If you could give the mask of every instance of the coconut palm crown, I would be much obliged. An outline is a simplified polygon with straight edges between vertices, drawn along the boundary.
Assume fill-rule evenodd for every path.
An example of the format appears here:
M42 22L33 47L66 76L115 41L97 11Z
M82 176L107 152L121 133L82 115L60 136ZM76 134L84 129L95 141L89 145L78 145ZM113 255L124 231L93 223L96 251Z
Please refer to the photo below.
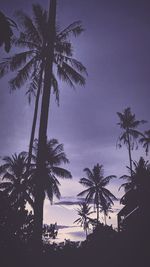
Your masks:
M87 188L87 189L78 194L78 196L86 196L85 200L89 203L92 201L93 203L94 201L94 207L96 207L97 213L97 224L99 221L99 217L100 207L102 207L107 204L105 203L109 203L113 204L113 200L116 200L116 198L106 187L111 179L116 177L115 175L111 175L106 177L104 177L103 165L96 164L92 170L88 169L90 168L85 168L84 171L87 177L88 178L82 178L81 177L80 182L83 186Z
M0 64L0 78L11 71L13 72L17 71L16 76L10 80L10 88L13 90L20 88L26 83L27 87L26 93L30 103L32 95L36 96L35 106L29 149L28 165L30 164L32 152L33 142L35 138L35 131L37 119L40 94L43 88L46 61L47 51L47 41L48 23L47 25L48 13L39 5L32 5L33 13L33 19L28 15L22 11L18 11L16 14L16 18L18 18L18 23L21 27L22 30L18 38L14 38L13 43L16 47L21 49L22 51L2 60ZM57 103L59 104L59 87L56 76L63 81L67 82L71 87L75 87L76 84L81 85L85 85L85 80L84 75L87 75L86 69L82 63L73 57L73 49L72 44L69 38L73 36L77 37L84 31L80 21L75 21L63 30L61 30L56 25L55 32L53 64L52 85L54 95L55 93Z
M132 149L133 151L135 144L137 149L137 138L141 137L142 135L142 133L136 129L141 125L147 122L144 120L136 120L135 114L132 113L130 107L129 107L125 109L124 109L123 113L117 112L117 114L120 120L117 124L118 125L119 125L122 131L119 137L117 144L120 148L122 145L122 143L126 145L128 149L130 166L131 174L132 176L132 160L131 151Z
M58 140L56 139L49 139L51 140L47 141L45 152L45 156L46 160L45 165L45 171L42 175L43 185L44 196L44 199L47 195L52 205L54 196L59 199L61 195L60 193L59 186L61 185L58 179L58 178L62 178L62 179L66 178L68 179L72 178L71 172L60 166L63 164L69 163L69 161L64 151L64 149L63 144L59 144ZM34 151L34 155L32 155L32 162L31 166L36 170L36 166L37 154L38 146L38 142L37 138L34 142L34 146L33 151ZM35 188L36 182L36 171L32 177L32 183L33 189ZM33 196L34 194L35 189L33 190Z
M8 197L9 198L12 205L13 206L15 206L19 208L23 208L26 203L28 202L31 206L33 209L33 201L31 197L30 196L30 186L28 180L32 175L32 171L31 170L27 170L27 159L26 152L20 152L22 153L11 155L13 156L7 156L3 158L4 163L0 167L0 175L1 179L0 186L0 190L4 192Z
M89 211L91 210L91 207L87 204L89 203L83 202L79 204L79 209L78 207L77 212L79 216L79 218L78 218L73 222L81 225L81 228L82 226L85 232L86 236L87 239L87 231L89 227L89 218L90 220L89 216L94 212Z

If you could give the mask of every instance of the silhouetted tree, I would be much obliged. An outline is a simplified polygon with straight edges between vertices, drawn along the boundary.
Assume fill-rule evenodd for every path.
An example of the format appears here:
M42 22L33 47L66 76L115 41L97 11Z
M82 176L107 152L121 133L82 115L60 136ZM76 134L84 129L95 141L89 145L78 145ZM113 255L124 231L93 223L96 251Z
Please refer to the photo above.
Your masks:
M150 143L150 130L147 131L146 130L143 136L144 137L141 137L139 141L141 142L139 143L142 143L144 148L145 148L146 155L148 155Z
M80 183L84 186L88 188L77 195L80 196L86 196L85 200L90 203L93 199L94 203L95 208L96 206L97 214L97 225L99 221L99 216L100 206L103 207L107 204L105 203L109 203L113 204L113 200L116 200L116 198L106 187L111 179L117 177L113 175L111 175L106 177L102 176L104 175L103 166L98 164L94 166L93 170L88 169L90 168L85 168L84 171L86 174L87 178L82 178L80 179Z
M86 235L86 240L87 238L87 233L88 233L87 231L89 227L89 216L94 212L89 211L91 210L91 208L86 202L82 202L84 203L79 204L79 209L78 207L77 212L79 216L80 217L73 222L81 225L81 228L82 226L84 230Z
M0 11L0 46L2 46L4 44L5 51L8 53L10 51L12 39L13 34L12 27L18 28L17 27L17 26L15 22L11 19L6 16L5 15L4 13Z
M47 11L43 9L40 5L37 4L32 6L33 12L33 19L28 15L22 11L17 12L17 17L19 18L19 22L22 27L22 31L20 34L19 38L14 38L13 43L16 47L20 47L24 50L4 60L0 65L0 77L9 72L10 71L18 70L16 77L10 81L11 90L14 90L23 86L26 81L29 80L30 84L26 93L28 96L30 103L32 94L36 96L34 112L31 135L30 139L28 163L29 164L31 160L32 151L33 143L35 136L35 130L37 118L40 93L43 87L43 85L47 52L46 53L47 41L47 31L49 30L47 24ZM85 83L85 78L81 75L86 74L86 70L82 63L73 58L73 50L72 45L69 39L71 35L75 36L75 37L82 33L83 29L80 21L76 21L71 24L66 28L62 31L56 26L55 30L54 43L54 50L53 61L54 67L52 77L52 84L53 90L56 96L57 103L59 104L59 88L57 80L56 75L62 80L66 82L71 86L74 87L75 84L84 85Z
M0 175L1 179L0 186L0 190L6 193L7 194L12 206L16 206L18 208L24 209L26 203L28 202L31 206L33 209L33 201L31 197L30 196L30 186L28 181L29 181L31 174L32 176L32 172L31 170L27 170L27 157L25 152L20 152L22 153L12 155L11 157L8 156L3 158L4 163L0 167Z
M119 147L121 147L121 143L124 143L127 147L129 155L129 160L130 164L131 176L132 174L132 159L131 152L134 148L135 143L138 137L140 137L142 134L137 130L138 126L146 122L145 120L136 120L135 116L136 115L131 113L131 109L128 107L122 112L124 113L117 112L118 117L119 115L120 122L116 124L118 124L123 132L120 134L119 139Z
M45 152L45 159L46 157L45 164L45 170L42 175L42 180L44 192L43 197L43 202L45 198L47 195L52 205L53 201L53 197L55 196L59 199L61 195L59 189L60 183L57 178L72 178L72 176L70 172L64 168L61 167L62 164L70 163L64 151L64 149L63 144L59 144L58 140L56 139L52 139L48 141L47 142ZM33 149L34 155L32 155L32 161L33 163L31 165L34 170L35 170L31 179L32 189L33 195L35 195L36 183L36 164L38 149L38 140L35 140Z
M148 161L144 162L146 161L141 157L139 161L140 162L133 162L134 166L134 170L132 170L132 176L124 175L120 178L126 179L128 181L120 186L125 188L125 194L121 199L121 203L127 205L141 206L146 205L146 203L149 197L150 191L150 166L148 165Z

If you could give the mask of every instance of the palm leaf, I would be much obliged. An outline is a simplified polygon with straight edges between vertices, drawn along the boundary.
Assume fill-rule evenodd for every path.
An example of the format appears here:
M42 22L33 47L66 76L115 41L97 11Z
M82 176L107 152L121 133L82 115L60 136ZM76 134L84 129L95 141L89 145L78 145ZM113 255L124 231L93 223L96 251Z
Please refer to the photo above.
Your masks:
M26 61L32 57L33 56L33 52L34 52L32 49L31 51L27 51L17 54L14 55L14 56L4 59L0 64L0 78L4 76L6 74L11 71L14 71L26 63Z
M61 178L70 178L68 179L72 178L72 176L70 172L65 169L64 169L60 167L51 167L51 171L56 175Z
M35 58L32 58L22 69L18 71L18 73L16 77L10 80L9 85L10 83L11 90L14 90L21 87L27 80L32 74L33 67L34 61L35 63Z
M22 11L17 11L16 14L19 21L23 27L25 34L29 36L27 37L34 42L40 44L42 43L42 41L36 28L34 24L33 23L32 19L26 14Z
M59 38L61 40L65 39L69 36L71 35L69 34L73 34L75 37L82 33L84 30L81 24L81 21L75 21L58 34L57 33L57 38Z

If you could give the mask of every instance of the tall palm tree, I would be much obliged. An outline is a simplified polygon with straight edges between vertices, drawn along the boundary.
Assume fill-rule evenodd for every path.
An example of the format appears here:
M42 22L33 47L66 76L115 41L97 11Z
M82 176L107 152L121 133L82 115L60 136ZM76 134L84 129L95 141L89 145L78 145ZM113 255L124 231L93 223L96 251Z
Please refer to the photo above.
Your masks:
M32 152L33 143L35 136L35 130L37 118L40 93L42 91L44 83L44 77L46 64L47 48L47 32L48 28L47 24L48 12L41 7L41 6L37 4L32 6L33 10L33 19L28 15L22 11L17 12L17 17L22 28L19 38L14 38L13 43L16 47L20 47L22 49L21 52L14 55L3 60L0 64L0 78L11 71L16 71L17 69L17 74L14 78L10 80L11 91L21 87L29 80L29 85L28 89L26 93L30 103L32 95L36 96L34 112L31 135L30 140L29 151L28 164L30 164ZM85 79L82 74L86 74L86 68L77 60L73 56L73 48L70 40L69 39L72 35L76 37L82 33L83 29L80 21L75 21L63 30L60 30L57 26L55 27L53 65L52 84L53 90L56 96L56 100L59 105L59 88L58 83L56 79L56 75L62 80L68 83L73 88L75 84L84 85L85 83Z
M128 107L122 112L124 113L117 112L117 114L120 120L117 124L118 125L119 125L122 131L119 137L119 141L118 144L120 148L122 143L124 143L127 147L129 155L129 161L130 165L131 175L132 177L132 157L131 152L134 148L137 139L139 137L142 135L137 129L140 125L146 122L145 120L136 120L135 114L132 114L130 107Z
M81 228L82 226L84 230L86 235L86 240L87 238L88 231L89 225L89 216L94 212L89 211L91 210L91 207L85 202L83 202L79 204L79 209L78 207L77 212L79 216L79 218L78 218L73 222L81 225Z
M10 200L13 206L23 209L25 204L28 202L31 206L33 209L34 205L33 200L30 196L30 186L28 182L28 180L32 175L32 171L27 170L27 160L26 153L24 152L20 152L22 153L12 155L11 157L8 156L3 158L4 163L0 167L0 175L1 179L0 186L0 190L5 192Z
M89 168L85 168L84 171L86 174L87 178L82 178L80 179L80 183L87 188L87 189L78 194L78 196L86 196L85 200L90 203L93 199L94 203L95 208L96 206L97 214L97 225L99 222L99 217L100 207L105 207L103 206L107 204L105 203L109 203L113 204L113 200L116 200L116 198L106 187L111 179L117 177L113 175L111 175L106 177L102 176L104 175L103 166L98 164L97 163L91 171Z
M148 155L150 143L150 130L146 131L145 131L144 135L141 137L139 141L141 142L139 143L142 143L144 148L145 148L146 155Z

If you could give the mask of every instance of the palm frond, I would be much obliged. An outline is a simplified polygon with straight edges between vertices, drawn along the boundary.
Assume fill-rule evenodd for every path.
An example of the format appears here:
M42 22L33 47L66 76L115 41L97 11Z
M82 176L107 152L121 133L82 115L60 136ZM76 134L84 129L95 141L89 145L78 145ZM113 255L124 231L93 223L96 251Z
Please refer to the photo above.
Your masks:
M81 21L75 21L58 34L57 33L57 38L59 38L61 40L65 39L69 36L71 35L69 34L73 34L75 37L82 33L84 30L81 24Z
M0 64L0 78L4 76L6 74L11 71L15 71L16 70L20 67L26 63L26 61L32 57L34 52L32 49L31 51L27 51L17 54L14 55L14 56L7 58L4 59Z
M57 68L57 74L59 78L63 81L64 81L70 85L71 87L75 88L75 87L72 81L69 76L68 76L66 72L63 68L62 66L58 65Z
M102 185L105 186L111 181L109 180L116 178L116 176L115 175L112 175L108 176L102 179Z
M90 187L94 186L93 182L91 182L93 181L86 178L81 178L79 182L81 184L86 187Z
M26 14L22 11L18 11L17 10L16 15L23 28L26 35L28 35L28 38L34 42L39 44L43 42L42 41L36 28L31 18Z
M63 168L59 167L51 167L51 171L56 175L61 178L65 178L69 179L72 178L72 177L71 173L67 170Z
M78 72L68 64L64 62L63 61L62 67L64 72L66 73L67 77L69 77L70 80L76 84L78 84L82 86L86 85L85 84L85 78Z
M90 189L89 188L79 193L78 194L77 196L84 196L89 193Z
M84 170L83 170L87 176L89 180L90 179L92 182L93 180L93 175L92 171L88 168L84 168Z
M34 50L34 52L37 48L38 50L40 49L40 45L39 44L34 42L31 40L30 39L28 35L23 32L21 32L19 37L15 37L15 35L12 39L12 44L18 48L22 48L27 49L27 48L31 50Z
M12 90L16 90L16 89L21 87L27 80L32 74L33 66L35 59L36 58L32 58L23 68L19 70L17 76L9 81L9 82L11 89Z
M39 34L41 37L41 39L45 39L47 36L47 14L46 10L45 10L38 4L33 4L32 6L34 17L34 21Z
M56 101L59 107L59 88L58 83L53 73L52 75L52 82L53 92L55 96L56 100Z

